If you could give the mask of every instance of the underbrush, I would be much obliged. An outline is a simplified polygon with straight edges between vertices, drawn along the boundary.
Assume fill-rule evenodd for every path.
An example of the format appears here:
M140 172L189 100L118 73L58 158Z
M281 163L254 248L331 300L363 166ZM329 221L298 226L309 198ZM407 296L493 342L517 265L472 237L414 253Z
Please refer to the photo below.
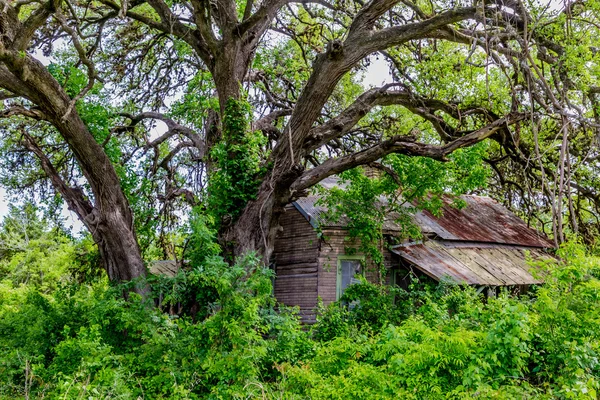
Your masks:
M240 259L233 268L214 255L202 258L202 265L179 275L170 282L154 282L154 291L163 293L164 310L178 309L167 305L193 295L193 314L182 306L180 315L171 315L131 294L127 301L122 299L123 289L98 278L84 283L58 282L55 290L43 293L33 286L16 286L5 280L0 286L0 398L13 398L222 399L239 398L298 399L424 399L461 398L502 399L530 398L596 399L599 387L600 307L600 286L596 259L586 255L578 245L569 245L561 250L562 262L548 262L540 266L546 283L529 294L518 298L502 292L495 298L484 299L473 288L444 284L433 287L416 282L409 291L391 290L365 282L349 287L341 302L320 308L317 324L303 328L293 310L278 308L272 296L272 271L261 267L258 259L250 255Z

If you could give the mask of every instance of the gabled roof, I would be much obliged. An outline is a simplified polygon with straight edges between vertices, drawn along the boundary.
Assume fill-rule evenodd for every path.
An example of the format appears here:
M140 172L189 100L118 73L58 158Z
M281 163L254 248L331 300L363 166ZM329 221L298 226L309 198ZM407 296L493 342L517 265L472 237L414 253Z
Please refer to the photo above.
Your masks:
M437 217L426 211L417 212L413 220L421 229L423 233L446 240L504 244L543 248L554 248L554 244L544 235L531 228L521 219L504 207L489 197L465 195L460 197L466 202L466 207L459 209L452 206L450 197L445 197L441 215ZM330 228L343 228L349 223L347 219L342 218L338 221L332 222L326 218L326 209L318 203L319 196L313 195L296 200L293 204L313 227ZM403 229L395 222L395 217L392 213L384 222L383 228L384 232L398 232ZM329 178L320 184L327 188L338 186L337 180Z
M420 226L424 233L434 234L438 237L445 240L505 244L545 248L555 248L554 243L545 236L529 226L521 219L491 198L482 196L465 195L460 197L468 204L464 208L458 209L451 206L449 197L444 199L443 214L437 218L427 211L421 211L415 215L415 223Z

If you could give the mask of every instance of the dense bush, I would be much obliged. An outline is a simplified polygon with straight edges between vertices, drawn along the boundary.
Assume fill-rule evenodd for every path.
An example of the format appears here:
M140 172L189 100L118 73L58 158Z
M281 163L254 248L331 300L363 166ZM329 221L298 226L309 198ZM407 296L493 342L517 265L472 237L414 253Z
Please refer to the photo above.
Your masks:
M196 292L200 310L194 319L186 315L169 315L131 295L128 301L121 299L122 288L111 287L102 279L88 284L57 280L56 289L42 294L36 286L18 285L5 280L0 289L0 397L59 398L271 398L275 399L490 398L499 399L532 398L596 399L599 387L600 314L600 287L596 258L585 255L578 245L570 245L562 249L563 262L547 262L539 267L546 283L531 294L517 299L506 292L485 300L472 288L444 284L433 287L416 282L409 291L390 290L364 282L349 288L341 302L321 307L317 325L302 328L292 310L277 310L271 291L272 273L250 255L240 259L233 268L214 255L203 256L201 264L177 278L187 294Z

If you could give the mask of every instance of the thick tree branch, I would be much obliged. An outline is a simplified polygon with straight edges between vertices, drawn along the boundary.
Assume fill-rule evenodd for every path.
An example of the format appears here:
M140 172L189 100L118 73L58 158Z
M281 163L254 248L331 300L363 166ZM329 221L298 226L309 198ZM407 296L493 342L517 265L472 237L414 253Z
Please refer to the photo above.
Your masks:
M399 2L399 0L372 0L365 4L357 14L350 26L348 36L361 35L372 29L376 21L387 11Z
M31 118L35 120L47 120L47 117L41 110L37 109L27 108L20 105L13 105L9 107L0 111L0 118L8 118L15 115L19 115Z
M94 198L94 209L84 206L79 202L83 197L68 191L68 195L75 199L72 204L78 214L96 239L104 266L110 279L114 281L127 281L147 275L133 226L133 215L126 197L122 189L120 180L110 159L95 139L76 110L67 113L70 101L66 92L40 61L25 53L0 47L0 87L29 100L37 106L57 130L71 150L91 188ZM67 189L56 179L56 175L47 164L46 169L58 191L62 193ZM137 291L144 296L148 294L148 287L138 287ZM30 139L28 144L33 152L38 151Z
M133 115L128 113L121 113L120 115L130 119L131 123L129 127L133 127L143 120L146 119L153 119L162 121L167 125L168 131L153 141L148 143L147 147L154 147L158 145L176 134L181 134L188 138L192 142L194 147L200 152L200 157L203 157L205 152L205 144L200 135L193 130L176 122L163 114L156 112L144 112L137 115Z
M210 52L215 55L218 50L218 41L211 27L210 12L210 5L208 1L204 0L190 0L193 8L194 20L200 34L205 41Z
M273 124L277 119L282 117L291 115L293 109L283 109L274 111L267 115L253 122L251 126L251 130L260 130L265 133L272 134L279 136L280 132Z
M484 140L505 127L525 118L525 115L518 114L499 119L488 125L471 133L444 145L440 146L416 142L413 136L395 136L379 144L359 152L338 158L328 160L318 166L303 173L291 186L293 192L302 191L311 187L329 176L337 174L357 166L371 163L389 154L394 153L416 156L428 157L440 161L447 161L447 156L458 149L470 146Z
M23 142L26 148L36 155L40 162L42 169L50 179L54 187L61 195L67 203L70 209L77 214L81 221L83 221L92 233L94 228L90 225L93 219L93 206L85 196L81 188L73 188L67 185L42 149L31 135L23 131Z
M18 51L22 51L26 50L35 33L46 21L51 14L55 12L59 5L60 0L49 0L46 4L42 5L32 12L30 16L21 24L16 25L21 25L17 32L13 44L13 48ZM3 7L11 7L7 5L3 5Z
M389 85L385 87L371 89L360 96L347 108L337 116L319 126L312 128L303 146L305 152L310 152L329 142L350 132L355 125L376 106L400 105L431 122L443 140L450 141L456 134L455 129L448 125L443 118L434 114L435 111L442 111L459 121L463 118L474 113L487 115L486 109L478 108L469 109L460 111L458 106L435 99L429 99L414 95L408 91L400 90L386 90L393 85Z
M0 91L0 101L4 100L18 97L19 96L15 94L10 92L11 91Z
M319 55L314 64L312 73L298 101L289 123L289 128L293 134L291 143L287 140L281 140L274 151L274 155L285 153L287 148L293 148L295 153L304 155L301 150L313 124L319 116L324 105L343 75L369 54L416 39L426 38L450 24L475 17L478 10L474 7L454 9L441 13L423 21L385 29L378 31L373 31L357 28L343 43L337 42L331 42L327 52Z
M193 146L191 142L188 142L184 141L179 143L163 158L163 160L154 167L154 171L155 173L158 168L161 168L167 171L169 171L169 164L171 161L182 149L191 147Z

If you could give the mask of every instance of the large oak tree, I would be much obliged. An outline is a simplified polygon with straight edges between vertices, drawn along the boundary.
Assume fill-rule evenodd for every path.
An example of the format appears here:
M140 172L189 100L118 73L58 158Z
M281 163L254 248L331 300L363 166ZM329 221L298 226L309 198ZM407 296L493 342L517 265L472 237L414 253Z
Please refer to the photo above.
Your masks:
M365 164L380 169L395 182L397 191L426 180L426 176L409 177L389 155L430 159L440 165L451 161L456 152L490 139L485 155L474 162L488 162L508 202L526 202L528 209L548 207L550 227L558 242L564 239L566 229L573 232L597 215L600 202L594 178L598 124L598 4L576 0L560 6L534 1L461 1L337 0L243 0L146 0L4 0L0 20L0 85L5 103L5 147L11 166L24 165L33 156L48 180L88 229L97 244L110 279L127 280L146 275L137 236L154 234L141 231L178 216L177 204L193 205L214 217L224 249L234 255L253 249L268 260L283 207L326 178ZM379 87L365 87L360 78L377 59L389 66L391 80ZM168 129L159 135L148 134L155 121L163 121ZM41 179L41 174L31 173L15 187ZM40 60L42 51L54 61L46 66Z

